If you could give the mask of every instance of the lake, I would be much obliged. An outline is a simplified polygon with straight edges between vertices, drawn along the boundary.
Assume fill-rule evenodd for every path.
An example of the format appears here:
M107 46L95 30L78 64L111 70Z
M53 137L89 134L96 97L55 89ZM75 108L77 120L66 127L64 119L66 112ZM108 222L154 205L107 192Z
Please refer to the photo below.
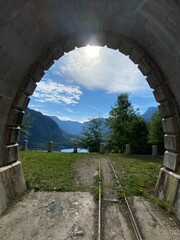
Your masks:
M65 152L69 153L70 152L74 152L74 148L71 148L67 149L61 149L61 152ZM84 149L78 148L78 152L81 153L87 153L90 152L86 149Z

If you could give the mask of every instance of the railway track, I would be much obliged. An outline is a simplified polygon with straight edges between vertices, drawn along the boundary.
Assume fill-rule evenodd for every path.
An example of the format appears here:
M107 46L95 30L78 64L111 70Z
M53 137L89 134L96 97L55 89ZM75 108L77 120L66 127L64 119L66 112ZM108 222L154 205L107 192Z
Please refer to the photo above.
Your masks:
M120 203L117 198L105 198L104 195L105 190L104 187L103 181L105 181L103 178L103 160L105 164L105 160L99 159L98 179L99 179L99 199L98 204L99 202L98 211L98 235L97 240L102 240L107 239L104 232L106 228L105 223L108 221L104 221L105 202L109 202L112 206L112 204L116 204L116 209L118 204L120 208ZM132 228L134 233L132 239L140 240L144 240L143 239L139 230L138 225L134 216L127 198L123 192L123 195L126 209L124 211L128 212L129 218L131 223L131 227L128 226L130 230L128 231L132 231ZM121 183L119 178L117 175L113 165L112 162L108 156L105 158L108 162L112 175L112 179L115 179L116 183L116 190L114 188L114 192L115 191L121 190L122 193L123 191ZM119 224L122 225L120 222L121 222L121 217L122 215L117 211L121 211L119 210L113 212L119 215L115 218L119 218ZM130 240L129 237L125 236L121 237L115 236L114 237L113 239L126 239ZM117 225L117 221L116 220L116 225ZM117 229L118 227L118 226L116 226ZM123 226L119 226L120 227L122 227ZM107 161L106 164L107 166ZM122 210L122 205L121 208Z

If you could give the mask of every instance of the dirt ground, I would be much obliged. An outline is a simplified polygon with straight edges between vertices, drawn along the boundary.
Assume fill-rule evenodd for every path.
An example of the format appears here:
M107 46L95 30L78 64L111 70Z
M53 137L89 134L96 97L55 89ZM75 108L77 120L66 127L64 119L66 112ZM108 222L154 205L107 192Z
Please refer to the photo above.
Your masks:
M132 208L139 226L140 226L141 232L145 239L162 240L160 239L167 240L179 240L180 238L180 230L179 221L175 221L177 220L172 216L174 215L170 215L164 211L160 208L154 205L143 198L139 197L133 197L132 202Z
M95 183L95 177L97 176L98 172L99 163L99 159L95 157L92 157L92 155L89 159L86 154L86 157L84 158L79 159L75 162L73 166L77 173L76 180L77 187L78 185L81 189L81 187L84 189L91 189L92 187Z
M93 158L86 158L77 160L73 165L77 172L76 182L77 186L84 190L81 192L36 192L32 191L28 193L16 204L7 210L0 218L0 240L55 240L93 240L97 239L97 211L98 207L97 202L93 197L91 189L96 183L96 179L99 159L95 157ZM119 239L130 240L134 240L127 212L124 208L124 202L117 199L117 194L114 188L113 177L106 158L101 160L103 180L103 216L102 226L104 231L102 240L114 240ZM143 238L145 240L180 240L180 228L179 223L173 216L166 213L160 208L154 205L141 197L132 197L130 202Z
M94 221L95 203L91 194L82 192L67 193L57 192L33 192L33 191L28 194L20 201L16 205L12 207L7 211L0 218L0 239L3 240L61 240L82 239L87 240L94 239Z

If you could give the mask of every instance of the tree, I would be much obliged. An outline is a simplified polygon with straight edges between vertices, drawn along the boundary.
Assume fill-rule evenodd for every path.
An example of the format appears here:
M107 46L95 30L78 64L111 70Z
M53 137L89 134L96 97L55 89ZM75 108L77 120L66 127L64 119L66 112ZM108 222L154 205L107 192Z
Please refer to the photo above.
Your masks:
M136 117L136 113L132 106L131 102L129 100L128 94L125 93L121 94L117 97L117 103L116 101L114 108L113 106L109 114L110 116L108 120L110 129L112 130L109 136L108 143L109 149L114 150L112 151L124 152L125 144L129 143L130 133L132 130L131 125L133 121Z
M28 137L32 134L29 132L29 130L31 127L34 120L31 115L30 113L25 113L24 118L23 116L23 120L21 126L20 136L27 137Z
M149 138L148 142L151 144L154 144L158 146L159 152L163 152L164 150L164 136L162 123L162 119L159 113L159 111L158 111L154 114L153 114L152 118L149 124L149 133L148 140Z
M131 146L131 152L137 154L147 154L151 152L151 147L148 143L148 127L146 121L142 118L138 116L134 117L129 127L129 140L128 142Z
M100 142L101 144L103 136L102 134L102 130L103 126L102 119L100 118L94 118L87 123L83 129L82 136L79 137L78 140L80 143L81 147L89 150L89 152L99 152Z

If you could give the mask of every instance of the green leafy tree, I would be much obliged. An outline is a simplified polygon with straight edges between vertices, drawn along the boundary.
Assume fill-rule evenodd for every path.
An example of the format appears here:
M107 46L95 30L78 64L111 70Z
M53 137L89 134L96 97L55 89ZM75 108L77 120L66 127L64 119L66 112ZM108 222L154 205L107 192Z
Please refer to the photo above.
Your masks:
M81 147L89 150L89 152L99 152L100 143L102 142L103 134L102 135L102 130L103 126L102 119L98 118L94 118L87 123L83 129L82 136L81 135L78 139L79 144L80 142Z
M148 143L148 127L146 121L142 118L138 116L137 116L133 118L129 127L128 136L128 142L131 146L131 152L137 154L149 154L151 151L151 147Z
M31 127L34 120L30 113L25 113L24 118L23 116L23 120L21 126L20 136L27 137L28 137L32 134L29 132L29 130Z
M164 135L162 123L162 119L159 113L159 111L158 111L154 114L153 114L152 118L149 124L149 134L148 139L150 140L148 140L150 144L154 144L158 146L158 149L161 154L164 150Z
M134 120L136 117L136 113L132 106L131 102L129 100L128 94L124 93L118 96L117 101L114 106L111 110L109 114L110 116L108 120L109 124L109 126L111 130L108 141L108 148L111 150L119 152L124 152L125 146L125 144L129 143L130 133L132 129L131 125Z

